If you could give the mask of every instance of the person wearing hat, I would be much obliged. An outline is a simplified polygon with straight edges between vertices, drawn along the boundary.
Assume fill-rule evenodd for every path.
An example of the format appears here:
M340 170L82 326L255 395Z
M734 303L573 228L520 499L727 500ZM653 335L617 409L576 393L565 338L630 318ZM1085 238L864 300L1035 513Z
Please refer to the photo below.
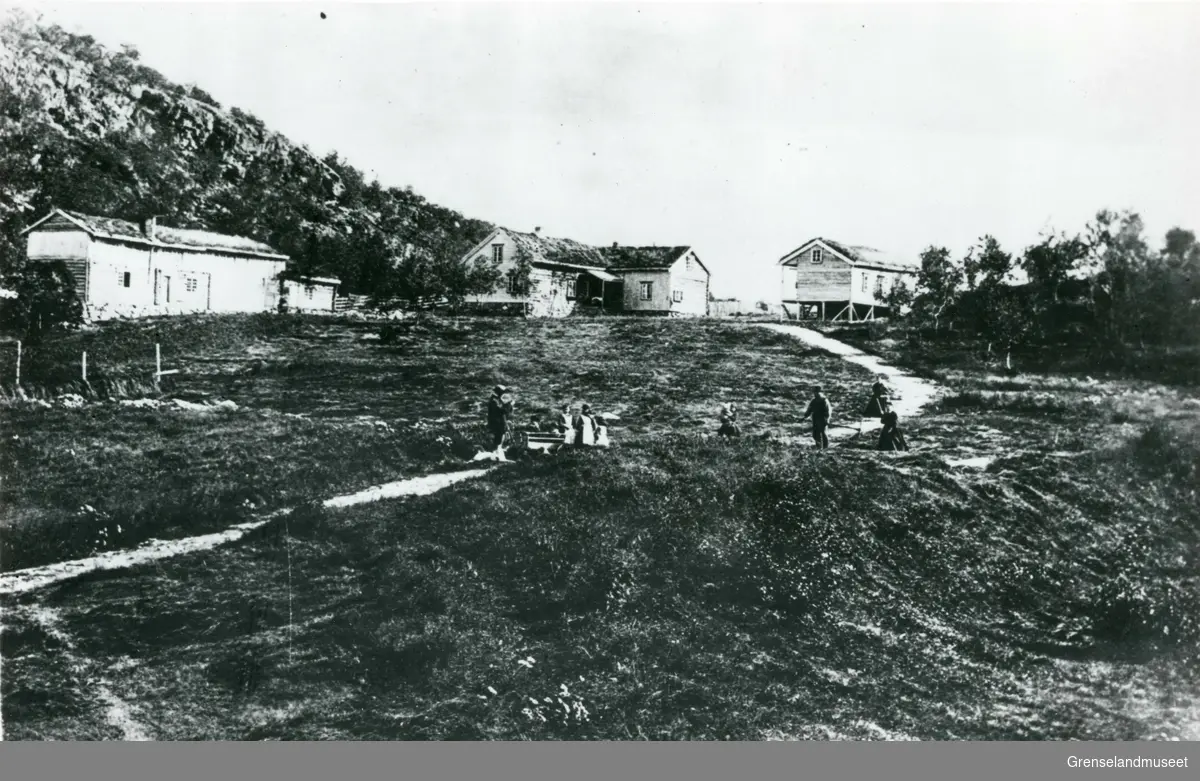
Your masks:
M592 415L591 408L589 404L582 404L579 415L573 420L574 440L574 444L578 446L593 446L595 443L595 421Z
M863 413L863 417L868 418L881 418L891 410L889 397L890 393L881 376L872 386L871 391L871 397Z
M814 390L813 397L801 422L812 416L812 435L817 447L825 450L829 445L828 437L825 433L832 415L832 406L828 399L823 395L819 385Z
M501 455L504 440L509 431L511 418L513 411L513 403L508 387L497 384L488 403L487 423L489 431L492 437L492 449Z

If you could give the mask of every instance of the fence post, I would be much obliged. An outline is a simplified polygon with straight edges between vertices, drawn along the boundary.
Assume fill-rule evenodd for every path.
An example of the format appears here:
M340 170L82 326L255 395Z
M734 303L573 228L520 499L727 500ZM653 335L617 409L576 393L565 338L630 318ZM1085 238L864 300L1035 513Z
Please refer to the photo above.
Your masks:
M82 377L83 381L87 382L87 352L83 350L81 363L82 371Z
M16 365L16 378L15 383L17 388L20 388L21 378L22 345L22 343L19 339L17 342Z
M156 343L155 347L156 361L156 381L161 375L161 354L160 343Z

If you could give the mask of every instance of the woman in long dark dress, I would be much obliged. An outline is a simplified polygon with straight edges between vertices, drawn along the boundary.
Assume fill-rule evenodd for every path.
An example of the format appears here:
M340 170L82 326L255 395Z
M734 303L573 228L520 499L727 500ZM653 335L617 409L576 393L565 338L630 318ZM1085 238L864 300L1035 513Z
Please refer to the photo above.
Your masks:
M893 411L889 411L882 416L883 425L878 444L878 451L907 451L907 445L902 431L898 425L898 415Z

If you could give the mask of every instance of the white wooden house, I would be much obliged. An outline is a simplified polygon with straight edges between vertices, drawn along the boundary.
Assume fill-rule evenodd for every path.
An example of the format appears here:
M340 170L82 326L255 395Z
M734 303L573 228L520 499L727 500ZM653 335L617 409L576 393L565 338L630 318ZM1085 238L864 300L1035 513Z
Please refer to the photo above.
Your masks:
M280 277L286 267L287 257L254 240L204 231L178 229L157 225L154 219L139 223L56 210L26 229L29 261L62 261L71 272L87 319L212 312L229 313L275 311L279 305Z
M605 251L610 261L609 271L621 277L624 290L623 311L634 313L692 317L707 316L709 308L710 274L691 247L684 246L664 247L631 247L615 246Z
M285 278L283 282L283 290L287 311L303 313L331 313L335 312L336 291L341 283L340 279L327 277L297 277L293 278Z
M569 315L580 303L590 303L598 299L609 305L619 302L620 279L606 270L606 258L599 249L568 239L551 238L541 234L540 229L529 233L498 227L464 257L464 262L495 263L502 271L502 282L497 290L489 294L470 297L467 302L485 306L518 309L530 316L552 317ZM522 266L527 267L527 274L519 273Z
M869 320L889 315L886 297L896 283L903 280L911 290L914 286L919 267L917 263L890 257L871 247L849 245L822 238L813 238L777 261L781 271L781 300L787 316L794 319L818 318L822 320L843 321Z
M531 316L565 316L581 305L602 304L608 310L679 316L704 316L707 312L710 274L690 247L630 247L617 244L603 248L542 235L539 228L530 234L499 227L463 257L465 262L494 263L501 269L503 282L495 292L467 299L477 305L516 308ZM520 274L521 267L527 268L527 275Z

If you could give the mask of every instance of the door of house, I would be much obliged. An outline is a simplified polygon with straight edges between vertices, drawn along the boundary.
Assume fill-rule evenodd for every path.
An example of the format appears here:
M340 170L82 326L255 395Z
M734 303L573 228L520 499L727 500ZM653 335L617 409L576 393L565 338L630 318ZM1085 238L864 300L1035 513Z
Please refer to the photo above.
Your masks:
M154 305L159 306L171 303L171 276L167 274L163 273L161 269L156 269L154 276Z
M207 272L184 271L181 276L181 283L178 289L174 291L176 297L185 311L209 311L211 301L211 274ZM168 286L168 294L171 292Z

